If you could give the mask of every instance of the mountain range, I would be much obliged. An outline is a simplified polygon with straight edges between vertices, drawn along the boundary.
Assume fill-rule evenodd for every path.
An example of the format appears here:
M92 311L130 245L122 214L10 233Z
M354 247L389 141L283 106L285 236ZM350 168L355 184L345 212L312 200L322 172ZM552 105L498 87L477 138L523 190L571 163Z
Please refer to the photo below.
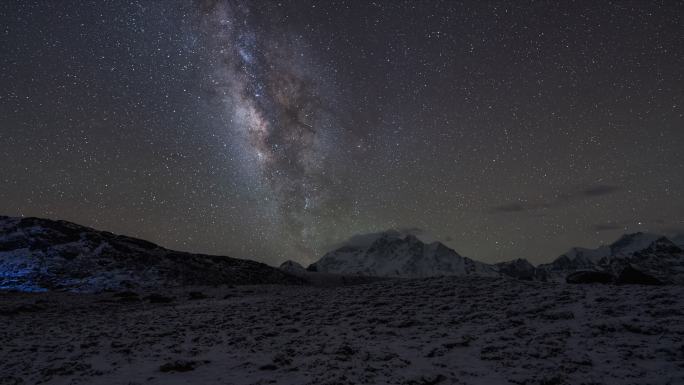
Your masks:
M557 281L562 280L570 274L577 271L596 271L608 274L617 279L626 268L644 273L664 283L684 284L684 253L681 245L676 244L665 236L648 233L638 232L624 235L610 245L603 245L595 249L574 248L555 259L552 263L540 265L536 267L547 275L547 279Z
M40 291L53 290L64 290L90 292L187 285L230 285L263 283L302 284L302 280L280 270L258 262L227 257L188 253L169 250L147 241L97 230L68 222L36 218L20 218L0 216L0 290Z
M89 292L153 288L190 285L295 284L329 285L366 283L373 277L391 277L414 278L442 276L510 277L523 280L562 282L670 283L684 285L684 254L680 238L676 238L680 244L660 235L645 233L626 234L611 244L592 249L574 247L550 263L534 266L523 258L494 264L483 263L461 255L441 242L425 243L413 234L393 230L356 236L306 268L289 260L279 269L254 261L170 250L144 240L97 230L69 222L28 217L22 218L0 216L0 290L40 291L63 290Z
M580 271L594 271L606 274L606 280L616 281L626 267L644 274L664 283L684 283L684 253L680 246L661 235L645 233L626 234L611 244L592 249L575 247L558 257L551 263L534 266L523 258L494 264L479 262L463 256L440 242L425 243L413 235L390 230L385 232L357 236L309 266L306 270L329 273L392 277L423 277L441 275L466 276L506 276L518 279L561 282L571 274Z

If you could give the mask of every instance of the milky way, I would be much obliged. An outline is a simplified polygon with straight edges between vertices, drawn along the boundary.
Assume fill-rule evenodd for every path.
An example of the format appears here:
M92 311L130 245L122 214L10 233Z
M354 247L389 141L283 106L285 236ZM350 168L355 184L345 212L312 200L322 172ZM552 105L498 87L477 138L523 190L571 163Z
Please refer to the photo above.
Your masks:
M325 155L333 149L326 145L326 136L333 130L329 114L325 111L317 80L312 76L317 70L311 62L310 53L298 37L272 34L252 25L252 17L248 8L240 3L221 1L205 5L203 26L212 51L212 60L216 78L215 87L231 123L227 128L233 136L233 144L240 152L245 170L253 179L245 182L266 184L275 205L271 219L290 234L294 246L304 253L310 253L310 240L315 236L320 206L326 198Z

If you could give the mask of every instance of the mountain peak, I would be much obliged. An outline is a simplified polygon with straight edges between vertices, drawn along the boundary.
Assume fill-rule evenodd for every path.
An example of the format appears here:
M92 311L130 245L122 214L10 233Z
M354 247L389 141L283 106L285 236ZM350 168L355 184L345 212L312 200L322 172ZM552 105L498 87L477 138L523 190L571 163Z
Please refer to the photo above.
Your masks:
M496 271L491 266L463 257L453 250L439 242L433 242L427 245L414 234L390 230L385 232L359 235L352 237L349 242L326 254L318 261L311 265L308 269L323 272L359 275L411 277L423 277L439 275L480 275L497 276ZM367 244L370 239L374 240L366 247L358 247Z
M621 237L610 245L611 255L628 255L646 248L658 239L662 237L661 235L642 232L636 232L634 233L626 234Z
M302 265L295 261L289 260L288 260L284 262L278 267L282 270L291 273L300 273L305 271L305 269Z
M658 238L654 241L646 248L640 251L642 253L679 253L683 250L676 244L672 241L666 237L663 236Z
M539 270L528 261L525 259L519 258L510 261L500 262L495 265L500 273L515 278L525 280L544 280L543 272Z

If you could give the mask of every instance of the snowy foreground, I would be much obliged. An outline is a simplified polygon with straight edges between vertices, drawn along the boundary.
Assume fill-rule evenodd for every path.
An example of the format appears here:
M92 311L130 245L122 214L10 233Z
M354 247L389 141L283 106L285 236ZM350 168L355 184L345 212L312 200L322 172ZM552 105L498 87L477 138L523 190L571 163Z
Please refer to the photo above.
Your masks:
M0 293L0 384L453 384L684 384L684 286L648 286L566 285L487 278L436 278L415 280L391 280L362 285L328 288L293 286L253 286L185 289L159 293L175 299L167 304L126 293L86 294L58 293Z

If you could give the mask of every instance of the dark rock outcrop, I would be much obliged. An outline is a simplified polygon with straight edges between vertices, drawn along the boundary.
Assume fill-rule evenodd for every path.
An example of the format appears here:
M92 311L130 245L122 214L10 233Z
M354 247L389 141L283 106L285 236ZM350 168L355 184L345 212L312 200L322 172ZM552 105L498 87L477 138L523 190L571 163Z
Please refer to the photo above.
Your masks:
M566 278L566 282L572 284L590 284L595 283L606 284L613 283L615 279L614 276L609 273L604 272L600 271L579 271L569 274Z
M663 285L663 282L652 276L636 269L630 265L624 268L616 280L616 284L629 284L652 285Z

